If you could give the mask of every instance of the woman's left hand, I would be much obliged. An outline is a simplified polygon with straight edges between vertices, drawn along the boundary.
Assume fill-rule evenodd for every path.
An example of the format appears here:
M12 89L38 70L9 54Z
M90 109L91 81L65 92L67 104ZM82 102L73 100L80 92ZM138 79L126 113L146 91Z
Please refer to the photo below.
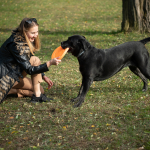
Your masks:
M48 78L49 77L43 76L43 79L46 83L47 81L48 87L49 90L53 85L53 82Z

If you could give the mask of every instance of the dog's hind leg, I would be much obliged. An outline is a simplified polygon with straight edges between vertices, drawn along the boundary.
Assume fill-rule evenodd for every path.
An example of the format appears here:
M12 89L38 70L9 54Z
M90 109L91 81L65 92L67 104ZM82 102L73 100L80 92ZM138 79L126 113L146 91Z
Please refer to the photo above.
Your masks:
M142 79L144 85L142 90L143 92L147 91L148 87L148 80L141 72L138 68L133 66L129 66L129 69L136 75Z

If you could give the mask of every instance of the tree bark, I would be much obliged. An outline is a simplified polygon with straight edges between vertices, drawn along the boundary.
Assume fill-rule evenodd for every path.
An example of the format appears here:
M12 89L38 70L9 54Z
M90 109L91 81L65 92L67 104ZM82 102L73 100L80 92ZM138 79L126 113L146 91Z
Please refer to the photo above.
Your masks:
M150 32L150 0L122 0L122 23L121 25L122 31L127 32L135 31L146 32Z

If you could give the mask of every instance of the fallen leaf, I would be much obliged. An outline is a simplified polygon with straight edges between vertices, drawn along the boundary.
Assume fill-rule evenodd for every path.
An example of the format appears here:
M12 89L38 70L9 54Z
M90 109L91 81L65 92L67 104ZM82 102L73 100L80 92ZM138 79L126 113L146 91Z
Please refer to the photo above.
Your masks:
M10 119L14 119L14 117L12 116L10 117L8 118Z
M112 125L107 123L106 126L110 126Z

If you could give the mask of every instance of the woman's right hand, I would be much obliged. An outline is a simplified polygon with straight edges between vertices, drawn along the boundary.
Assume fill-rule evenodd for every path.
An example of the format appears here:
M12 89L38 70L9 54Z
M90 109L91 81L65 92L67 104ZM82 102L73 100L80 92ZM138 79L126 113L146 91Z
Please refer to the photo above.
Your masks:
M51 59L51 60L47 62L47 66L50 67L52 65L56 65L56 66L62 61L58 59L60 58L58 56L57 58Z

